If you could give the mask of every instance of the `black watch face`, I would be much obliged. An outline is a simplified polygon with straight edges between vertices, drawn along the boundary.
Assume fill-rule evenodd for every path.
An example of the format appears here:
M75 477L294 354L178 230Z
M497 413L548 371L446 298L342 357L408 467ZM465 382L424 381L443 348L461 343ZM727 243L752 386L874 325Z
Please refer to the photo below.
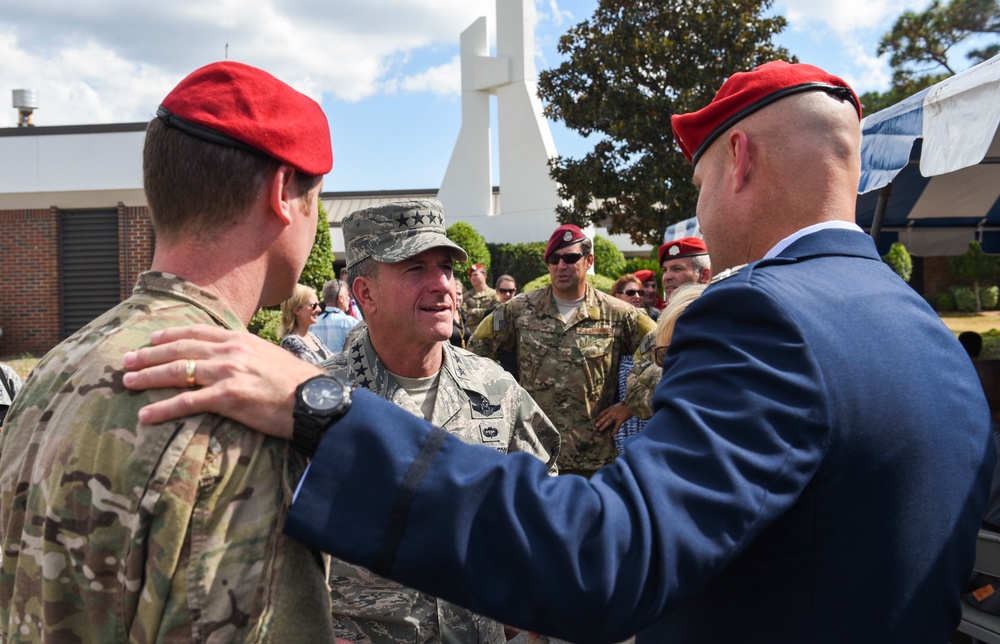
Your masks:
M342 386L338 383L332 380L324 379L318 379L307 382L304 386L301 393L302 398L305 403L314 409L321 411L327 411L332 410L342 403L344 396L344 391Z

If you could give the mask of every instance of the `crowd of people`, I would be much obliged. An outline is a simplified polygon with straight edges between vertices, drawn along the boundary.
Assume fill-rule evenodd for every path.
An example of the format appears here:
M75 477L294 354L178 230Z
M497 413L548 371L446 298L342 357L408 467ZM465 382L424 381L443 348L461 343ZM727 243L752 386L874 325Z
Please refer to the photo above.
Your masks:
M729 77L708 106L670 120L678 146L692 165L703 239L680 239L660 246L661 284L650 270L621 275L609 296L588 284L594 241L573 224L556 227L543 250L551 286L519 294L513 277L500 275L490 289L485 266L471 265L468 292L461 295L453 270L468 254L445 235L445 213L437 201L397 201L360 210L343 219L347 272L317 293L297 283L315 236L322 178L333 167L328 121L318 104L262 70L228 61L196 69L164 98L147 130L142 169L157 239L154 258L131 297L68 338L45 357L12 404L0 439L0 640L156 641L503 642L525 628L537 640L669 642L945 641L958 621L995 460L987 401L971 359L926 303L882 263L870 238L852 222L860 162L860 102L847 82L810 65L773 62ZM255 310L282 305L282 347L245 331Z

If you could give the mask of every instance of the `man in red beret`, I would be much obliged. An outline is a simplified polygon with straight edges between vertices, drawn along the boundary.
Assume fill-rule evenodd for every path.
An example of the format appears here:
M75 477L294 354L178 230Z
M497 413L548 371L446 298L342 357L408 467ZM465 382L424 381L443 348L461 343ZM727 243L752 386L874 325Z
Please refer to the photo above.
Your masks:
M945 642L961 618L960 596L969 578L995 456L989 428L989 409L971 361L931 308L880 260L875 244L853 222L860 167L860 101L845 81L810 65L774 62L729 77L708 107L671 119L681 150L691 159L700 193L697 215L717 276L677 321L646 429L631 439L626 454L591 477L548 477L543 464L532 458L506 458L467 446L384 402L363 397L329 426L289 514L286 530L302 541L503 621L576 641L616 641L634 634L642 642ZM314 369L261 340L199 329L171 333L170 339L198 337L129 356L131 366L156 365L128 378L127 386L175 386L183 380L182 355L242 355L238 365L218 375L225 383L149 406L142 412L159 421L194 408L223 409L275 436L291 435L294 383L308 378ZM597 383L605 374L591 363L604 355L600 343L559 352L539 343L533 367L543 371L549 360L573 357L578 372Z
M551 286L534 291L497 306L475 332L469 346L470 350L495 360L504 352L516 352L521 384L547 415L560 433L561 445L558 464L560 473L574 473L589 476L599 468L613 461L617 452L613 440L614 433L630 415L624 407L615 405L615 395L621 356L633 354L644 336L653 329L652 321L623 302L594 289L585 278L594 261L592 241L576 225L566 224L559 227L552 233L543 254L552 280Z
M711 277L711 265L707 248L703 240L695 237L685 237L661 245L658 252L658 257L662 272L663 299L668 303L674 291L680 286L690 283L709 284Z
M54 348L39 365L0 435L0 531L4 543L0 581L0 630L3 640L108 642L135 641L334 641L324 566L315 552L281 533L296 482L306 461L287 441L268 438L220 415L189 414L165 427L138 422L138 409L165 394L137 395L122 388L122 353L148 344L151 332L168 326L202 323L243 333L255 310L288 299L304 266L316 234L322 176L333 166L328 121L318 104L262 70L230 61L206 66L186 77L166 96L147 130L143 155L144 184L156 240L151 270L140 275L132 296ZM186 386L195 388L206 376L187 362Z
M642 306L651 319L657 320L660 312L666 305L666 301L659 297L659 289L656 280L656 274L653 270L643 269L633 273L639 279L643 287L643 291Z

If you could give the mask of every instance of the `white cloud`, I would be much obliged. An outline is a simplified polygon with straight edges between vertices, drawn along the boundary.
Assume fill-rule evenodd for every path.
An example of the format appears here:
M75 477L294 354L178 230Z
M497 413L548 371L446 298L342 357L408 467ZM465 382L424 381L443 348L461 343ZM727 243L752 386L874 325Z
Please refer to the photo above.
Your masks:
M70 4L60 0L36 0L18 5L4 1L4 20L0 32L0 101L8 103L11 89L37 89L40 106L34 120L39 125L148 120L156 105L175 83L196 67L226 58L259 66L320 101L325 96L355 102L386 90L456 92L460 78L451 78L454 61L424 70L403 70L413 52L436 48L457 49L459 33L481 15L494 16L494 0L224 0L220 2L178 0L168 3L138 3L127 0L97 0ZM16 112L0 110L0 127L16 124Z
M868 30L887 21L891 22L905 10L926 8L929 0L838 0L834 2L825 2L814 0L780 0L775 4L776 9L788 18L790 27L800 29L814 28L818 24L823 25L835 34L844 37L850 37L857 32Z
M461 93L461 73L460 56L455 56L452 60L443 65L432 67L420 73L387 81L384 86L386 93L430 93L442 96L455 95Z

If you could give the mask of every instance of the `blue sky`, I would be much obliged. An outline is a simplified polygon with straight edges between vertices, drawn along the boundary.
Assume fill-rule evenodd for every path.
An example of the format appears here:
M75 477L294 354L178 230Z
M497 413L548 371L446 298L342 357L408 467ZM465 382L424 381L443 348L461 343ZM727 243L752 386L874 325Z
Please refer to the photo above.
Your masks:
M263 68L320 101L330 120L336 166L324 184L327 191L389 190L439 187L460 127L459 34L479 16L493 17L495 0L225 0L175 0L167 5L119 0L100 0L67 4L64 0L0 1L0 98L7 106L12 89L31 88L38 92L40 107L33 117L38 126L142 121L151 118L160 99L189 71L225 56ZM815 64L850 81L858 92L887 89L891 75L886 61L876 57L877 41L904 9L925 9L930 0L776 0L772 10L788 17L789 27L775 39L804 61ZM561 62L555 46L561 33L592 15L598 0L536 0L536 66L540 71ZM593 145L557 123L550 123L558 154L578 157ZM0 109L0 128L16 125L16 111Z

